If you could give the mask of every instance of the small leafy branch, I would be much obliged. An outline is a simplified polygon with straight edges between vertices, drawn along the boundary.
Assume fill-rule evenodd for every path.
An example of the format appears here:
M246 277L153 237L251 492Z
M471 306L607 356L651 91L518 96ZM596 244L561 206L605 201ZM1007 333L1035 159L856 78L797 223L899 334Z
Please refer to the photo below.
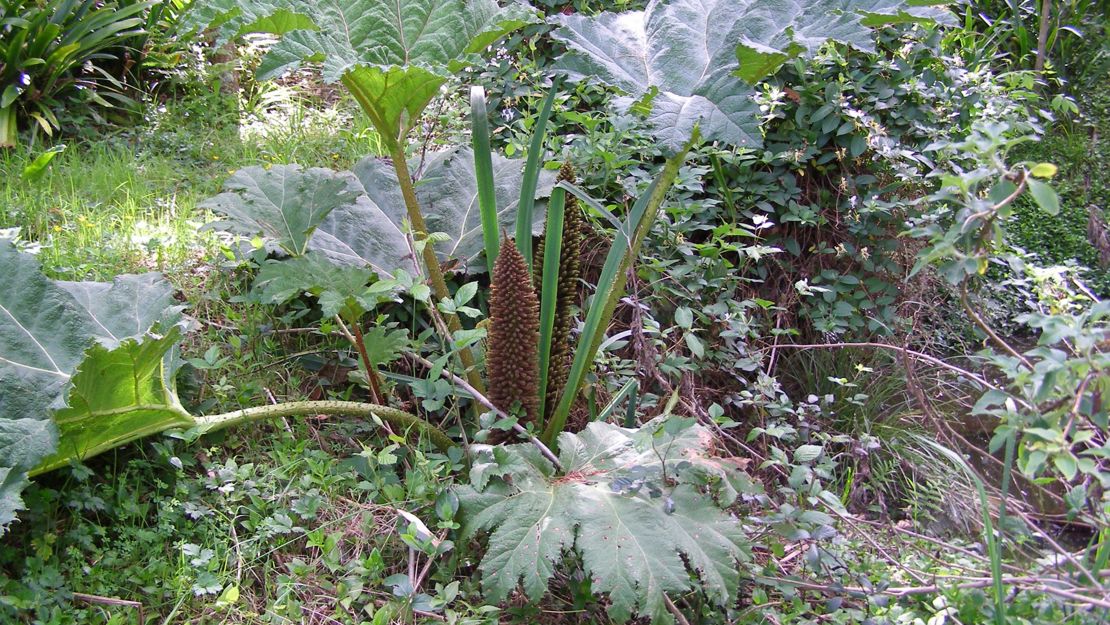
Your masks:
M976 404L972 412L997 418L1000 424L991 443L992 452L1005 447L1007 471L1013 462L1032 480L1051 470L1070 484L1066 499L1070 515L1089 518L1098 526L1110 520L1110 503L1104 488L1110 476L1110 449L1107 405L1103 399L1110 391L1110 302L1100 301L1080 284L1073 291L1034 268L1006 247L1006 229L1016 199L1027 192L1048 217L1059 212L1059 200L1047 181L1056 173L1056 166L1046 163L1006 163L1007 149L1032 137L1007 123L989 122L977 125L965 141L935 147L942 155L955 156L948 170L940 173L941 190L926 199L934 208L911 231L930 243L920 254L915 272L932 264L957 290L966 314L994 348L983 355L1006 382L987 391ZM1029 272L1042 283L1044 297L1035 310L1017 318L1038 336L1036 346L1024 350L1010 343L991 327L971 301L973 284L989 271L993 262L1019 274Z

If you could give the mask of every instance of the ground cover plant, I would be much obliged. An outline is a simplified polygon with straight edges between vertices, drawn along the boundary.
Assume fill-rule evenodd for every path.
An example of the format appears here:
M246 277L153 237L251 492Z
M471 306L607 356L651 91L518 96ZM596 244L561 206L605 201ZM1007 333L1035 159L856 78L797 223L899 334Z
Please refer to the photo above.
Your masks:
M149 121L104 140L5 154L11 175L0 260L11 286L0 295L0 526L1 612L17 622L662 622L1099 622L1107 612L1107 308L1075 268L1050 268L1013 245L1018 206L1052 219L1071 198L1053 191L1062 166L1025 151L1076 107L1068 93L1050 94L1043 72L1001 63L947 7L890 1L775 2L660 0L629 6L499 4L491 0L307 2L227 0L193 5L176 25L243 66L196 67L198 88L163 104L151 98ZM78 191L72 171L95 161L158 176ZM93 236L125 231L106 252L81 249ZM138 218L163 225L136 236ZM175 129L183 111L200 118Z

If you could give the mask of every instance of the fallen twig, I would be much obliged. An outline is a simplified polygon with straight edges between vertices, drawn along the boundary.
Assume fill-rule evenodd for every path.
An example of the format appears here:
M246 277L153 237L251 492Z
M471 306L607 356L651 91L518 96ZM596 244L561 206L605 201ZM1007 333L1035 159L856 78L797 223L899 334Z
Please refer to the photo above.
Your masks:
M74 600L92 604L111 605L127 607L136 609L138 614L138 621L139 625L145 625L145 616L143 604L137 601L114 598L91 594L74 592L72 596Z

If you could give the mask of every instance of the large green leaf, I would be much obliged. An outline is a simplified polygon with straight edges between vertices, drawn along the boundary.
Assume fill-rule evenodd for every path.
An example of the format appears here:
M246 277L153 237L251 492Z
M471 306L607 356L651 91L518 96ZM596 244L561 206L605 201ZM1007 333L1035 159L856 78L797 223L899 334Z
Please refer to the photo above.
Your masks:
M111 283L85 281L79 282L55 281L56 285L67 291L84 310L93 324L96 333L104 344L112 347L129 338L141 338L157 323L172 325L182 307L175 305L172 286L159 273L117 276Z
M478 272L485 270L485 264L479 258L484 250L477 178L472 150L468 146L438 153L430 158L416 187L417 198L423 209L428 232L443 232L449 236L449 242L437 246L437 252L446 259L460 260L469 271ZM505 232L513 232L523 183L522 170L525 163L522 159L510 159L497 154L492 154L493 180L498 224ZM369 193L372 188L396 188L396 179L392 169L381 161L364 160L356 166L354 171ZM549 197L555 181L555 172L545 170L540 172L534 197ZM533 213L532 233L538 236L542 231L546 211L540 210Z
M268 170L252 167L234 175L226 193L206 202L206 206L231 217L212 226L250 235L261 234L290 254L294 250L317 251L339 266L368 266L384 277L399 268L414 274L418 271L406 231L407 214L393 166L381 159L367 158L359 162L352 173L314 169L305 171L293 166L275 166ZM424 173L415 188L429 231L447 233L449 241L436 247L443 261L456 260L473 272L485 270L480 258L483 248L477 185L471 148L460 148L432 155L423 166ZM499 222L504 229L512 229L520 196L522 160L493 155L494 180ZM554 172L541 173L536 196L547 197L554 184ZM313 193L278 193L276 189L306 187L314 189ZM543 211L535 212L533 231L538 234L542 230ZM329 187L325 182L343 182ZM275 190L263 194L260 189Z
M627 109L637 102L648 104L647 124L668 153L677 153L693 135L695 125L706 140L752 146L762 143L758 130L759 112L754 88L736 79L737 75L752 83L770 74L791 57L812 53L827 40L845 43L864 50L873 50L870 28L889 23L951 19L945 10L900 0L656 0L643 11L590 15L557 15L551 20L560 26L553 34L570 48L558 65L575 80L601 80L622 90L626 95L618 104Z
M735 501L738 491L755 492L754 484L728 460L709 457L713 437L706 429L673 417L657 419L634 431L595 421L579 434L562 433L559 439L560 461L566 472L556 477L553 466L529 444L485 450L471 469L471 485L458 489L465 521L464 534L488 531L488 549L480 565L484 589L495 599L504 598L519 585L532 600L540 599L564 554L572 550L579 555L595 590L609 594L611 617L622 622L635 615L648 616L658 623L671 621L665 602L665 593L680 594L701 588L717 605L728 605L735 600L739 578L737 563L748 558L747 539L739 521L721 509Z
M224 185L225 192L203 203L202 207L227 216L227 220L210 225L245 235L261 235L290 255L296 256L304 254L310 237L318 225L335 209L357 203L362 195L362 190L355 179L348 174L321 168L304 169L297 165L276 165L269 168L249 167L236 171Z
M172 289L156 275L122 276L112 283L56 282L45 277L33 256L18 252L9 242L0 241L0 270L8 280L0 293L0 529L12 520L22 504L18 494L26 484L26 474L45 470L48 457L51 466L62 466L71 458L82 458L100 451L124 437L123 429L150 427L155 416L146 411L157 402L142 389L162 384L172 400L161 403L177 407L164 362L173 340L148 336L152 328L171 325L179 310L172 299ZM58 424L50 416L60 408L67 422ZM160 383L146 381L155 369L163 376ZM128 392L136 402L127 403Z
M57 449L41 461L29 474L33 475L68 465L71 460L82 460L140 438L176 427L185 429L194 425L193 417L183 409L177 397L174 381L176 360L168 356L180 339L180 329L174 325L166 335L145 340L127 339L114 349L109 350L100 345L93 345L71 379L72 386L67 397L67 405L54 413L53 420L59 432Z
M259 71L263 78L279 75L305 61L322 61L324 79L329 82L342 81L352 92L388 145L397 145L453 70L463 63L467 54L482 50L506 34L534 20L534 13L516 2L504 8L493 0L248 0L218 0L203 8L194 21L203 25L223 25L226 33L268 32L283 36L262 61Z

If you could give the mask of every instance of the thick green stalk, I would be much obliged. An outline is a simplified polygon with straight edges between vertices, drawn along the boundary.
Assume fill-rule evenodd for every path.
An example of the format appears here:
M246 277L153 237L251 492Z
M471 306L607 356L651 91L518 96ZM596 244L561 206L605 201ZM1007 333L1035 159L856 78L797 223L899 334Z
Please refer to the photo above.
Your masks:
M485 93L484 88L480 86L473 86L471 90L472 145L478 195L478 199L488 272L492 276L500 244L494 179Z
M404 145L407 128L391 128L380 115L371 97L361 89L359 84L348 74L342 78L342 82L352 94L370 119L387 149L391 158L405 204L407 215L415 238L420 239L426 238L428 231L415 192L411 176L408 169ZM432 245L425 241L422 256L426 267L433 292L437 300L451 297ZM480 390L484 389L480 375L475 368L475 360L470 348L463 348L459 354L461 362L466 369L467 378L471 385ZM444 313L449 331L453 333L463 329L457 315Z
M404 149L398 145L394 145L391 158L406 206L407 213L415 239L427 239L427 228L415 192L411 176L408 169ZM451 295L447 287L443 273L431 242L424 240L422 255L436 300L449 299ZM478 390L484 392L484 387L479 373L476 369L473 354L467 346L459 350L459 356L465 369L468 382ZM463 328L456 314L443 313L450 332L455 333ZM450 341L452 337L443 337Z
M540 294L539 376L538 398L539 402L537 428L542 431L545 418L545 401L551 370L551 357L559 287L559 268L562 249L564 214L566 191L560 187L552 190L546 218L542 279Z
M518 205L516 224L516 245L531 271L533 258L532 250L532 218L534 211L535 197L543 154L543 146L547 125L551 115L554 101L558 91L559 80L557 77L545 99L534 127L523 174L520 199Z
M16 113L16 106L13 104L7 107L0 109L0 148L8 148L15 147L18 142L18 127Z
M666 195L672 186L689 150L698 137L696 130L689 142L677 153L667 160L660 174L649 188L648 194L636 202L624 227L617 232L598 283L598 289L586 317L584 330L580 337L562 396L543 433L542 441L550 447L565 425L574 401L604 337L618 301L623 297L629 268L637 255L644 238L651 228Z
M399 429L415 434L425 435L438 449L445 450L456 444L442 431L416 416L398 409L380 405L347 401L302 401L254 407L226 413L195 418L197 428L200 432L205 433L228 427L266 419L317 414L354 416L369 418L375 415Z

